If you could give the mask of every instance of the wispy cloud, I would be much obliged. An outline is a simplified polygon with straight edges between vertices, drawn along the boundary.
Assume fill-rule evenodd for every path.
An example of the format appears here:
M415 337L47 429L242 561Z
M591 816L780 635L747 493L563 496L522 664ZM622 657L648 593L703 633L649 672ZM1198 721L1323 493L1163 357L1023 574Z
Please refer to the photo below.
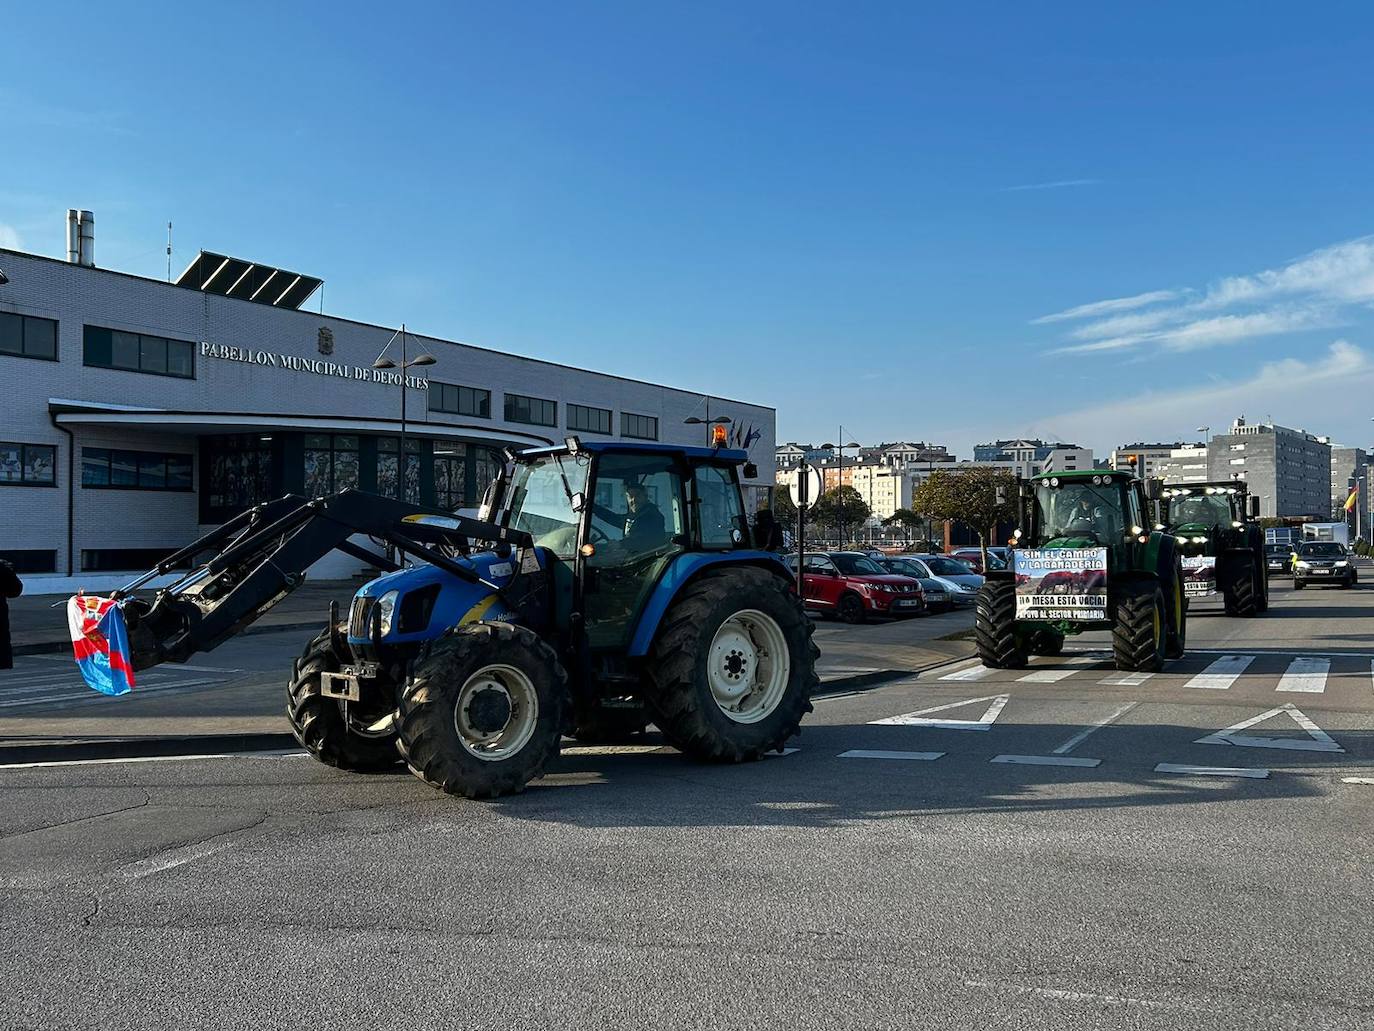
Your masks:
M1318 250L1279 267L1254 274L1222 278L1202 291L1169 289L1085 304L1033 320L1032 325L1089 320L1069 331L1067 342L1048 351L1053 354L1114 352L1142 348L1178 352L1243 342L1248 339L1348 325L1356 307L1374 304L1374 237L1364 237Z
M1155 343L1164 351L1183 352L1238 342L1248 339L1344 325L1346 321L1328 310L1319 308L1290 308L1195 319L1167 329L1091 339L1087 343L1068 345L1052 349L1050 354L1092 353L1130 349L1146 343Z
M1132 296L1105 300L1081 305L1034 319L1031 324L1040 324L1094 317L1131 310L1176 299L1182 294L1178 290L1157 290Z
M1101 180L1093 178L1082 178L1016 185L1002 188L999 192L1014 192L1057 189L1101 184Z
M1219 380L1170 392L1148 391L1134 397L1064 414L1067 424L1092 428L1099 441L1140 438L1175 439L1180 427L1197 425L1210 419L1219 424L1241 412L1284 413L1278 420L1290 425L1331 425L1344 421L1360 426L1366 418L1368 389L1321 391L1312 389L1324 386L1374 387L1374 362L1364 350L1343 339L1334 341L1322 356L1310 361L1287 359L1263 365L1255 374L1232 380Z
M11 226L0 222L0 248L15 249L22 249L22 241L18 231Z

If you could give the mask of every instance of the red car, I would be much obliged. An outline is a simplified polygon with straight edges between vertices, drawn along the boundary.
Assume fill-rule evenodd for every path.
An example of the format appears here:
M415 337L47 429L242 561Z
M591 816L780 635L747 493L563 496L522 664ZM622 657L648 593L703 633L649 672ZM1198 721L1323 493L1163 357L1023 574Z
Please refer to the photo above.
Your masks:
M951 552L949 557L962 562L971 567L978 574L984 574L982 549L976 548L958 548ZM1006 562L993 550L989 549L990 566L996 570L1005 568Z
M805 554L803 574L803 602L808 609L830 613L849 623L861 623L871 616L905 617L920 614L927 608L920 582L910 577L887 573L870 558L855 552L814 552Z

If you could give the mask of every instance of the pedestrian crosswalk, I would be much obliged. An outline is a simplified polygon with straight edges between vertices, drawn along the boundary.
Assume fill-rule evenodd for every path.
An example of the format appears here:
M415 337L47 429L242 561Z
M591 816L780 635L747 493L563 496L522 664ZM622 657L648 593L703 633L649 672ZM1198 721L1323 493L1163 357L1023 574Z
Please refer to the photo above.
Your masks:
M14 670L0 672L0 712L18 715L28 710L47 708L62 708L96 702L111 702L109 698L94 691L84 682L69 656L42 656L17 657ZM134 693L128 697L199 687L223 682L241 671L216 667L167 665L137 673Z
M1188 690L1229 691L1244 679L1252 689L1259 682L1264 690L1276 693L1324 694L1335 682L1358 682L1365 691L1374 686L1374 663L1364 654L1295 655L1276 652L1240 652L1233 654L1191 654L1183 659L1169 662L1161 673L1130 673L1115 671L1109 652L1096 651L1052 657L1035 657L1022 670L993 670L974 660L924 679L956 683L993 680L1002 683L1075 686L1088 682L1107 687L1183 688Z

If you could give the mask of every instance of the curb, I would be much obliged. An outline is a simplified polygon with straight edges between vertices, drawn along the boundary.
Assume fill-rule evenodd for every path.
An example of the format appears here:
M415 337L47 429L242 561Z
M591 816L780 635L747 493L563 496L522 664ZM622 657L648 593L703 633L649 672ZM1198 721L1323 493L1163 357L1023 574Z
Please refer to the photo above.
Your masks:
M291 733L258 733L254 734L206 735L87 741L64 744L23 745L0 747L0 768L11 764L96 759L129 759L159 756L184 756L214 753L241 753L301 748Z
M71 652L71 640L49 640L14 645L11 653L16 656ZM293 631L318 630L323 623L318 619L308 621L252 626L239 632L234 636L239 637L278 631Z

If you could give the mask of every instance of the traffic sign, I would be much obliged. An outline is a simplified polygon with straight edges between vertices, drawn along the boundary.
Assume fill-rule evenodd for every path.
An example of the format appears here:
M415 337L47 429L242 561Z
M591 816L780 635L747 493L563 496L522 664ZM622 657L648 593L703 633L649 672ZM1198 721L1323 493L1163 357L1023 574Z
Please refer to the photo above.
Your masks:
M798 468L796 480L789 484L789 492L795 506L799 509L814 503L822 492L822 480L820 470L804 463Z

